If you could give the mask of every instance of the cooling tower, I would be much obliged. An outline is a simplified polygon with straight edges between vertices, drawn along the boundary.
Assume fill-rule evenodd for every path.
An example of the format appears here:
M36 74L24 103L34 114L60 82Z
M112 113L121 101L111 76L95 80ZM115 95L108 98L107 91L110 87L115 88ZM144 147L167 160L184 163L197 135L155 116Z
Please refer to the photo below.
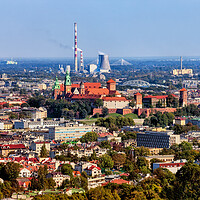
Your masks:
M102 55L101 53L99 56L99 66L100 72L102 72L109 73L111 70L109 62L109 58L108 55L104 54Z

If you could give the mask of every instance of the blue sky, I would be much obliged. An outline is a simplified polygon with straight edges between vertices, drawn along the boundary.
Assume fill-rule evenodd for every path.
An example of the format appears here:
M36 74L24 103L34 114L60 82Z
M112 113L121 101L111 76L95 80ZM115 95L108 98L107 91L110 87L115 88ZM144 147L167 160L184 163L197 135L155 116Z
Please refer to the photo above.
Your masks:
M86 57L96 57L99 51L107 53L112 57L135 57L158 56L200 56L200 0L0 0L0 57L72 57L73 53L71 48L73 45L73 23L77 21L78 27L78 44L79 48L83 49L83 52Z

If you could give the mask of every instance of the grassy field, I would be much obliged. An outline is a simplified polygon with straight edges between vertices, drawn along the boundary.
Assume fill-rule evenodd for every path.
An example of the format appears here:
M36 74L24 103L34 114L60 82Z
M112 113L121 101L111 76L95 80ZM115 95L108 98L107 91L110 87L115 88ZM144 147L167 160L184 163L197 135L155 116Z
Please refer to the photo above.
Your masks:
M106 116L107 117L119 117L117 116L125 117L129 117L133 119L138 119L138 116L137 115L132 113L124 115L124 116L120 114L116 113L111 113ZM96 122L98 118L93 118L92 116L90 119L88 115L85 119L79 120L77 121L82 122L85 124L90 125Z
M114 117L123 116L123 115L116 113L111 113L106 116L108 117Z
M138 119L138 116L136 114L132 113L124 115L124 117L129 117L133 119Z

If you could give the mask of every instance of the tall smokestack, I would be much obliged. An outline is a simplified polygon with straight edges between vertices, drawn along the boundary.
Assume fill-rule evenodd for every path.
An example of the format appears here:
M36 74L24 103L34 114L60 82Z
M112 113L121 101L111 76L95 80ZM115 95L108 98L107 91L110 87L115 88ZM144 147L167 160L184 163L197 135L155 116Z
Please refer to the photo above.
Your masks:
M79 71L78 70L78 66L77 51L77 23L74 23L74 62L75 72Z
M84 71L82 70L84 70L83 57L83 52L84 51L80 50L80 70Z
M181 71L182 69L182 55L180 58L181 66Z

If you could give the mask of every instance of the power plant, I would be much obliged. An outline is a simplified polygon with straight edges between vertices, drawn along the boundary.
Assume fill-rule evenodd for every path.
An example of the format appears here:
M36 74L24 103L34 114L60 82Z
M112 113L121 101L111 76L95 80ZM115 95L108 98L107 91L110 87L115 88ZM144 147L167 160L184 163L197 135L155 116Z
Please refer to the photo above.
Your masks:
M99 66L98 64L100 72L105 73L110 73L111 70L109 60L109 56L105 54L101 54L103 53L99 54Z
M79 72L84 72L84 68L83 55L83 50L79 48L78 49L77 27L77 23L74 23L74 48L73 46L74 54L74 70L76 73ZM99 58L98 71L102 73L110 73L111 69L110 66L109 59L108 55L103 53L99 52ZM78 67L78 64L78 52L80 52L80 63Z

